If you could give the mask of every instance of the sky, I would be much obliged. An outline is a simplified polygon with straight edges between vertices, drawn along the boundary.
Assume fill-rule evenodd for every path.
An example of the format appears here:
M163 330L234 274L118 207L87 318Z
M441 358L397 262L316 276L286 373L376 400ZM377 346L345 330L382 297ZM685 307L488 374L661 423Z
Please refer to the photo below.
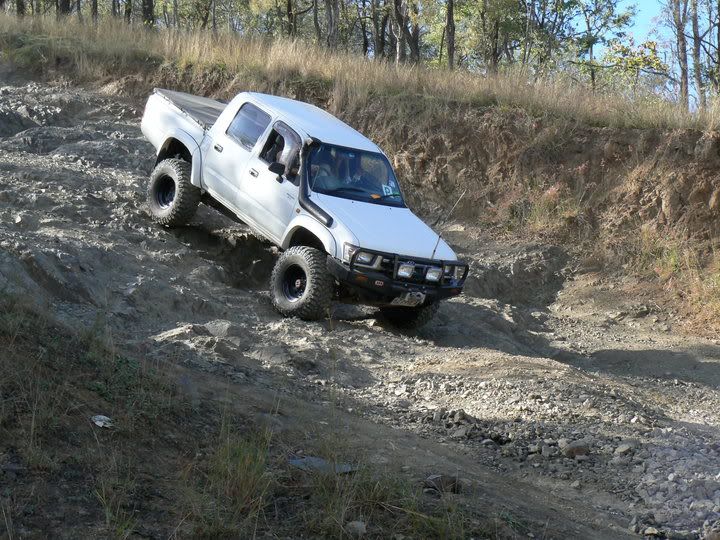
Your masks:
M619 4L625 8L634 5L636 6L636 15L634 24L631 31L636 43L640 43L650 37L650 33L658 26L657 21L653 22L653 18L658 17L662 9L660 0L624 0ZM660 29L662 33L664 29Z

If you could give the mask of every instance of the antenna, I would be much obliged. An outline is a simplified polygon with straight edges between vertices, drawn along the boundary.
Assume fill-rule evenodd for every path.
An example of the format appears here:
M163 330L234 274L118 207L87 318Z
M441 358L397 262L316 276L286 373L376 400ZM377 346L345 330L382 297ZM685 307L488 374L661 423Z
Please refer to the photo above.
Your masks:
M457 200L450 210L446 215L444 219L442 219L435 224L438 226L449 218L452 213L462 199L466 195L467 189L463 191L463 192ZM438 237L430 259L434 259L435 254L441 240L441 236L438 232Z

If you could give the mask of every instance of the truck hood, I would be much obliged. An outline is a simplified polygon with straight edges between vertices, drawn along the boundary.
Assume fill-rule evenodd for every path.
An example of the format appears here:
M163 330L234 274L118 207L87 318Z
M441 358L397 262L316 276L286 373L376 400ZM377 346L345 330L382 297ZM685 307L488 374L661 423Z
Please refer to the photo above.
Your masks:
M315 193L312 198L336 220L344 225L357 239L360 247L384 252L429 259L432 255L439 236L407 208L401 208L357 201ZM449 246L441 239L435 252L434 258L440 260L456 260L457 256Z

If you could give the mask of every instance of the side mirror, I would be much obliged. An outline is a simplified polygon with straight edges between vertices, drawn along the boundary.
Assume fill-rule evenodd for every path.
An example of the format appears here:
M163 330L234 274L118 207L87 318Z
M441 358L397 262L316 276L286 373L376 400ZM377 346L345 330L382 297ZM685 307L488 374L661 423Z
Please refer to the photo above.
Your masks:
M268 170L273 173L277 175L277 181L282 183L283 179L282 176L285 172L285 165L279 162L273 162L268 166Z

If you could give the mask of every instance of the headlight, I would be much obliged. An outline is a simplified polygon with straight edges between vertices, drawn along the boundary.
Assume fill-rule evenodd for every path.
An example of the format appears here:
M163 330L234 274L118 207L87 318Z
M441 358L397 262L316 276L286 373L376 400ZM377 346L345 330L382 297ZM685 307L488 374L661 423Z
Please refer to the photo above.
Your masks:
M403 263L398 266L397 276L401 278L411 278L414 273L415 267L414 263Z
M431 267L427 269L426 276L426 280L431 282L435 282L439 281L441 277L443 272L442 268L436 267Z
M367 265L371 265L375 258L375 255L365 252L360 252L356 257L355 261L360 264Z
M376 256L373 254L365 252L360 252L355 259L356 263L364 265L371 265L375 259ZM344 246L343 256L345 261L350 262L353 256L360 248L351 244L345 243Z

